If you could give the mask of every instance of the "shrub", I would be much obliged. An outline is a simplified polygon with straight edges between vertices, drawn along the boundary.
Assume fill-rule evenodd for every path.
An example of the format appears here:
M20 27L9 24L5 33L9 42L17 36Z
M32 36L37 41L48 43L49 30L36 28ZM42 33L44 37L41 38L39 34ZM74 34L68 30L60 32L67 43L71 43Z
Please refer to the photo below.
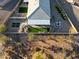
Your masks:
M46 54L41 52L41 51L34 53L32 57L32 59L48 59L46 56Z
M9 41L9 38L2 34L0 34L0 44L5 44L8 39Z
M32 33L28 33L28 41L32 41L34 38L34 34Z
M6 26L4 24L0 24L0 32L2 33L6 31Z
M74 27L70 27L69 29L69 33L71 34L74 33L72 34L77 33L77 31Z

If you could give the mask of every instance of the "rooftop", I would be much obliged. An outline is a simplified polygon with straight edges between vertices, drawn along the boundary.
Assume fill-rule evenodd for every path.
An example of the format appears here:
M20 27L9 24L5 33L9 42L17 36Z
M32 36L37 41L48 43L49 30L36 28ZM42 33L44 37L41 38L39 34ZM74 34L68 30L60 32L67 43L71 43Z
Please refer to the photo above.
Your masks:
M29 0L29 3L28 8L29 6L28 11L27 17L28 19L28 24L31 25L50 25L50 1L48 0L44 1L46 0Z
M28 2L28 0L24 0L24 2Z
M6 2L7 1L6 5L2 6L2 9L0 9L0 24L5 23L5 21L9 18L13 11L13 10L19 1L19 0L14 1L16 0L0 0L0 2L3 1L4 2L5 1ZM0 4L2 4L1 2Z
M11 13L11 12L3 10L0 10L0 24L5 23L6 19L8 18Z
M50 1L48 0L47 1L43 0L29 0L29 3L28 8L29 6L28 11L28 16L30 16L33 12L34 14L34 10L35 11L39 8L43 9L43 10L50 18Z
M11 1L9 0L0 0L0 5L1 7L4 6L9 2Z

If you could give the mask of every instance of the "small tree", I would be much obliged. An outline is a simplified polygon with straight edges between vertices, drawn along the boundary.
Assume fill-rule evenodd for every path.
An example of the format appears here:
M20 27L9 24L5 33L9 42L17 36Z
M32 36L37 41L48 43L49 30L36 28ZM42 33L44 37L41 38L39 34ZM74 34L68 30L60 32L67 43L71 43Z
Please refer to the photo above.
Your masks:
M34 53L32 57L32 59L48 59L46 56L46 54L40 51L35 53Z
M4 24L0 24L0 33L2 33L6 31L6 26Z
M4 51L7 40L8 40L10 39L6 36L2 34L0 34L0 55L1 53L0 59L5 59L6 54L5 53Z
M0 34L0 44L5 44L7 40L8 40L10 39L6 36L2 34Z
M77 33L77 31L74 27L70 27L69 29L69 33L72 34L73 33Z
M34 34L32 33L28 33L28 41L32 41L34 38Z

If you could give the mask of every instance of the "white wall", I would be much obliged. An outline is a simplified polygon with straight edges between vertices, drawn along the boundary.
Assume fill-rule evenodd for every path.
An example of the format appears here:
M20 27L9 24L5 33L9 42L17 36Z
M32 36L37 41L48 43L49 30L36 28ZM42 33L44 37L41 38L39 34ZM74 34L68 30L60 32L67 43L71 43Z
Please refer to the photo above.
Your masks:
M28 2L28 0L24 0L24 2Z
M41 20L39 19L33 20L35 19L28 19L28 25L50 25L50 19L44 20L46 19L43 20L42 18Z
M66 0L67 2L72 3L75 1L73 0Z

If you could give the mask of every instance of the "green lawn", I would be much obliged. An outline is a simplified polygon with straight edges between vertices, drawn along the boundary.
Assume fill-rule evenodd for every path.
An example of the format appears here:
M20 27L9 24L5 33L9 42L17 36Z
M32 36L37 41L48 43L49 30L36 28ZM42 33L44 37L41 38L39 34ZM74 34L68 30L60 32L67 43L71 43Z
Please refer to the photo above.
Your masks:
M28 27L28 32L48 32L48 28L38 28L30 27L29 29Z
M19 13L27 13L28 8L26 7L19 7Z

